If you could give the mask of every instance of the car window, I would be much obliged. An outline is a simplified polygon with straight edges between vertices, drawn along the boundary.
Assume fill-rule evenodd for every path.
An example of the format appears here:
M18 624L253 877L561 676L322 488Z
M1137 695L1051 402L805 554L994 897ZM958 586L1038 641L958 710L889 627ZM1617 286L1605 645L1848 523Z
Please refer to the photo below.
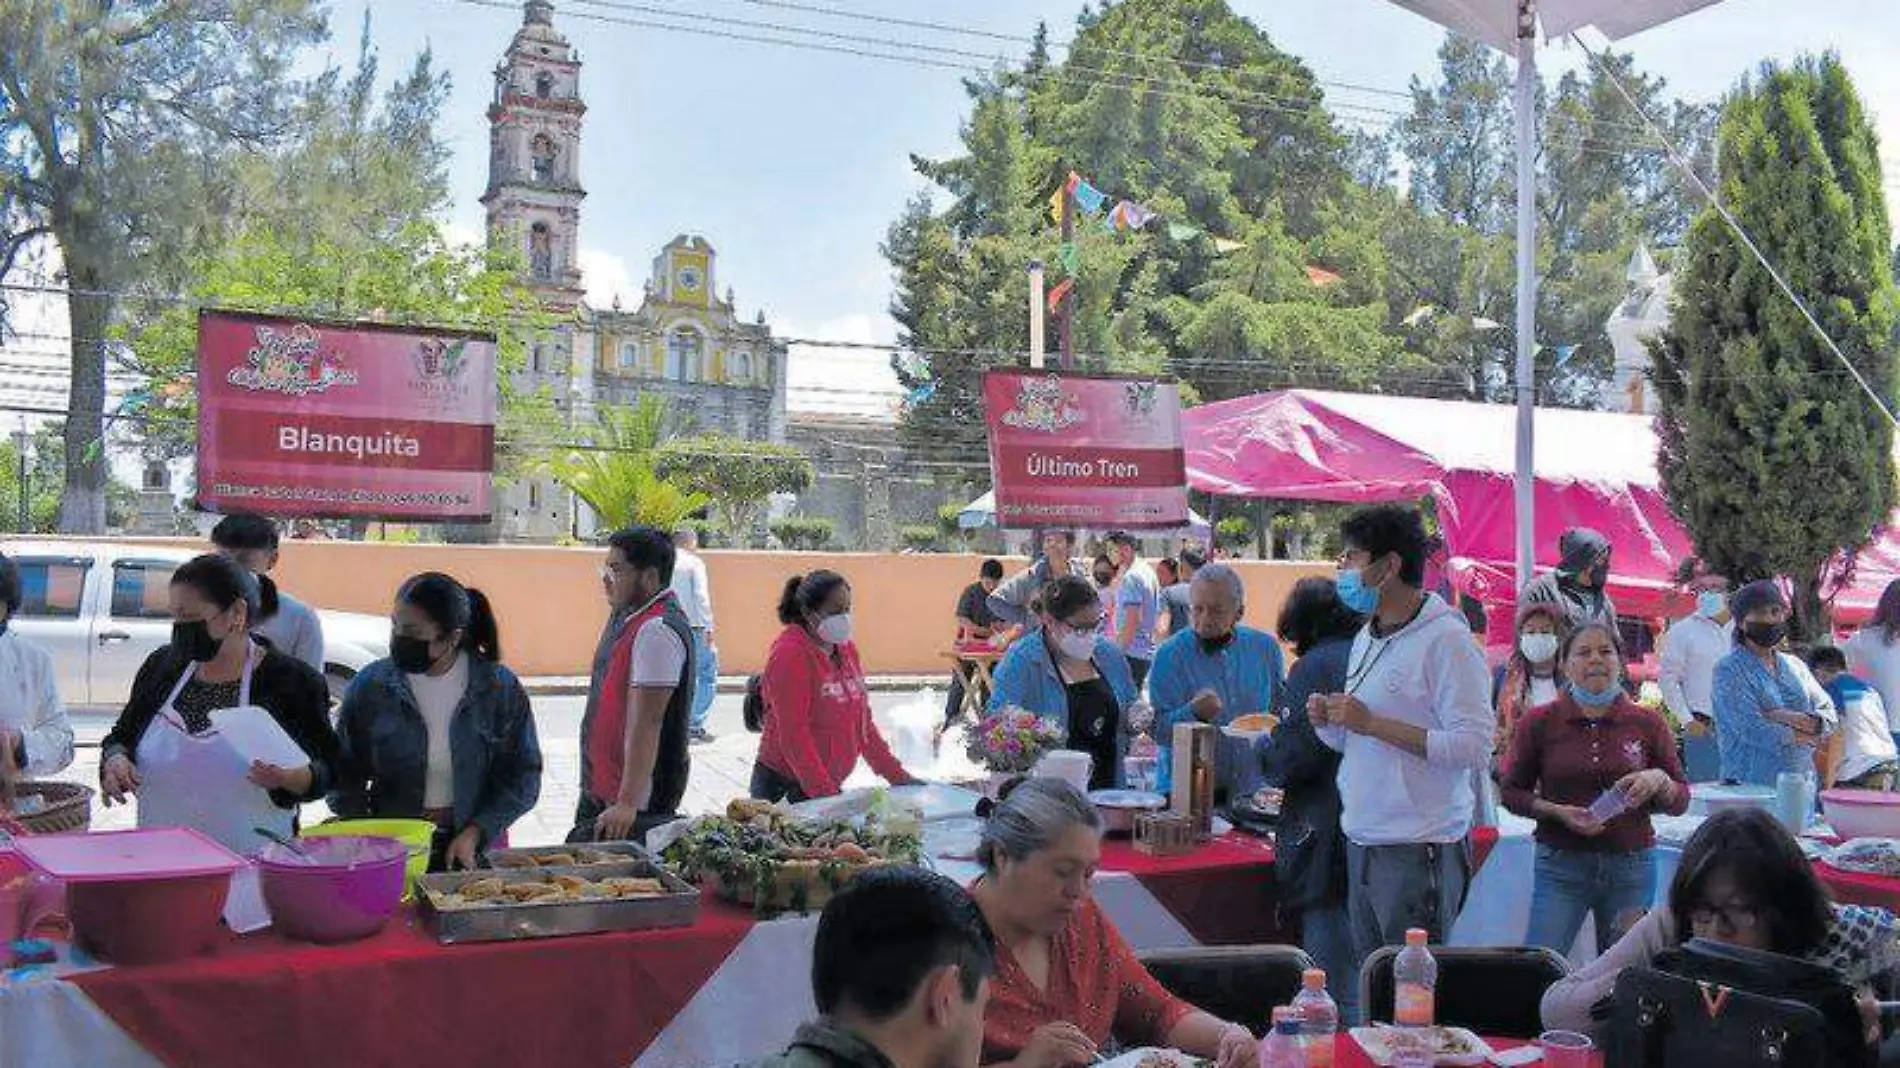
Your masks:
M168 592L171 578L177 565L169 562L121 560L113 564L111 616L122 619L170 619Z
M18 569L22 587L22 602L19 614L24 618L54 618L75 619L80 616L86 577L91 562L77 559L16 557L14 561Z

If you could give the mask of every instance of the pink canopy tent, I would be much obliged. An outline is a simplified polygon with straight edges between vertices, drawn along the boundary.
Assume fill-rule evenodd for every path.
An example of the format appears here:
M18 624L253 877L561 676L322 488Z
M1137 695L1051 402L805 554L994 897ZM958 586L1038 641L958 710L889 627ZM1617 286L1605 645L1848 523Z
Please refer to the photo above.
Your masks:
M1515 600L1513 408L1501 405L1290 389L1200 406L1183 413L1189 483L1196 489L1223 495L1357 503L1434 500L1444 535L1453 581L1461 591L1491 606L1510 606ZM1566 528L1585 525L1601 532L1616 546L1610 592L1624 614L1657 618L1687 609L1673 588L1677 562L1693 552L1690 538L1668 509L1655 466L1656 438L1648 416L1542 408L1537 412L1535 543L1539 570L1556 565L1558 536ZM1837 623L1864 619L1887 581L1900 576L1900 536L1889 530L1861 555L1852 586L1836 598Z

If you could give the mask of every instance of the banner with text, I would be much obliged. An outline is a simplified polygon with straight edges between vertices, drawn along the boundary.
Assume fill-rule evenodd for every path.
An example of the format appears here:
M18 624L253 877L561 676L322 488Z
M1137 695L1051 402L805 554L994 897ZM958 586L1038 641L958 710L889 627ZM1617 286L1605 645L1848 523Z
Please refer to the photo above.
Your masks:
M1151 380L1088 377L1019 371L989 371L984 377L984 390L998 527L1009 529L1061 526L1098 529L1169 529L1187 526L1189 517L1179 393L1176 384Z
M211 511L418 521L488 522L490 517L497 394L497 347L494 337L413 327L330 323L205 310L199 317L197 486L200 503Z

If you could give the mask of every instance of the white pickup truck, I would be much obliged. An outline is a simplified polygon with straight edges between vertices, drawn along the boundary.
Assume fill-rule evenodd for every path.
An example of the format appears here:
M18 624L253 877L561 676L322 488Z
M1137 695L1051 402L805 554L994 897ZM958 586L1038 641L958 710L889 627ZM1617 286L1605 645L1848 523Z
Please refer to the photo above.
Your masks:
M196 555L189 550L110 542L5 539L0 546L19 568L22 584L22 606L13 626L51 655L62 697L72 710L118 712L128 698L135 675L149 654L170 640L171 621L168 608L168 590L173 570ZM389 619L365 614L318 610L325 640L324 671L334 701L351 679L370 663L388 655Z

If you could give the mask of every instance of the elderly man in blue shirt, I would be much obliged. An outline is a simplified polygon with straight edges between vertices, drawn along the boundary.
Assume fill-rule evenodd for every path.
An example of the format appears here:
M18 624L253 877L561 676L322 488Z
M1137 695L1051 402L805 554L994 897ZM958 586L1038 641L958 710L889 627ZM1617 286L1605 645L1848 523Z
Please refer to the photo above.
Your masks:
M1277 641L1264 631L1240 625L1245 609L1245 587L1238 573L1226 564L1210 564L1194 574L1189 590L1191 628L1169 638L1156 653L1148 685L1156 717L1157 742L1162 746L1161 770L1165 780L1171 769L1170 743L1175 725L1199 722L1222 726L1241 715L1271 711L1285 676L1283 653ZM1223 736L1220 744L1216 794L1227 797L1256 788L1260 775L1259 764L1246 741Z

